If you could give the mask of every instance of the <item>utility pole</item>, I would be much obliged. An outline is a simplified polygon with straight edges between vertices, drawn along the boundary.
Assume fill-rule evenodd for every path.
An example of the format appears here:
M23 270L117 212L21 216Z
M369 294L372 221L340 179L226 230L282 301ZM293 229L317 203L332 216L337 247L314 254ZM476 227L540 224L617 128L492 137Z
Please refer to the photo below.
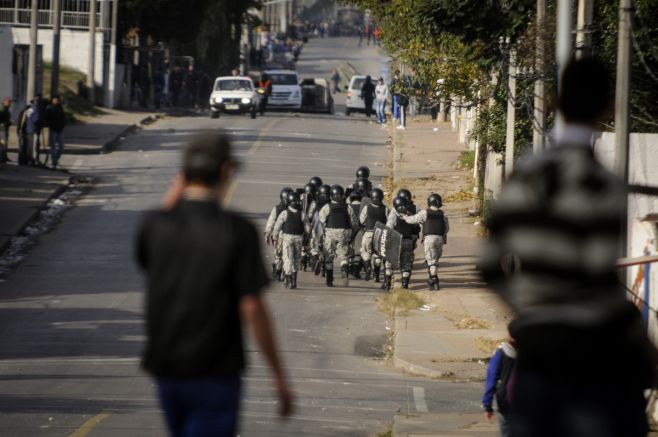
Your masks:
M96 0L90 0L89 7L89 52L88 65L87 82L89 102L93 105L95 105L95 60L96 38Z
M27 90L26 98L28 103L33 99L36 93L36 74L38 27L38 0L32 0L31 5L30 37L28 61L28 67Z
M616 166L619 177L626 182L628 181L629 130L629 107L630 69L631 59L630 46L631 28L632 0L621 0L619 10L618 43L615 110L615 136Z
M61 0L52 0L53 26L53 41L52 62L51 85L51 97L57 95L58 95L60 70L60 52L61 30Z
M111 35L109 61L109 73L108 77L109 83L109 87L108 106L113 108L117 106L116 70L117 58L117 36L118 14L118 4L119 0L114 0L112 3L111 18Z
M572 26L572 9L571 0L558 0L557 13L556 57L558 68L558 94L561 88L561 76L571 56L572 50L572 40L571 36ZM555 125L555 133L557 138L561 138L564 128L564 120L559 110L556 114Z
M281 32L285 35L287 32L288 23L287 20L287 6L286 2L280 2L278 5L279 9L281 28Z
M575 45L576 51L576 56L579 60L585 55L587 50L591 47L590 36L590 30L593 18L593 0L579 0L578 3L577 17L576 34L576 41Z
M545 111L546 106L545 101L545 85L544 81L545 73L545 48L544 41L546 25L546 0L537 0L535 50L535 74L534 89L533 128L533 153L537 154L543 150L545 143L545 138L544 133L546 120Z
M508 91L507 115L506 128L505 166L505 178L508 178L512 174L514 166L514 144L515 122L516 79L517 70L516 65L516 54L514 48L509 48Z

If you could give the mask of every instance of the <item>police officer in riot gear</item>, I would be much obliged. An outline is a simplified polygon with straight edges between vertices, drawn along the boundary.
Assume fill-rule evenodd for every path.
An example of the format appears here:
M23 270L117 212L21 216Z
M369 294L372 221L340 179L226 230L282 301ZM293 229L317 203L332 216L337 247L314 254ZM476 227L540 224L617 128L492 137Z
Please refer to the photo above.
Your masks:
M360 274L363 266L359 248L356 247L357 241L357 235L361 226L358 226L357 229L352 236L352 240L349 246L349 273L356 279L361 279ZM358 220L362 206L362 196L360 192L356 191L352 191L349 195L347 200L348 204L357 220Z
M269 245L273 242L279 242L281 241L278 236L273 234L274 226L279 215L286 209L287 205L288 195L295 190L290 187L284 187L280 193L280 203L275 206L272 210L267 221L264 233L267 245ZM282 271L283 267L283 263L280 243L274 243L274 261L272 264L272 275L273 279L283 280Z
M314 273L317 277L322 271L323 276L325 276L325 267L323 245L322 225L320 224L319 217L319 213L324 206L330 202L331 188L329 185L324 184L319 187L317 197L313 222L313 227L311 247L311 263Z
M370 197L370 194L372 190L372 183L368 179L362 178L358 178L354 185L354 190L359 192L362 196L366 197Z
M356 174L356 178L358 179L360 178L369 179L370 175L370 169L366 166L362 166L357 169Z
M291 289L297 288L297 274L301 267L301 262L303 242L304 238L310 227L307 217L302 209L301 198L297 192L289 192L287 199L288 207L279 215L274 226L273 235L277 238L280 234L281 238L281 246L283 265L283 269L285 276L285 285Z
M371 193L371 203L362 206L359 216L359 223L364 227L364 232L361 243L361 255L365 268L365 279L370 280L374 276L375 282L380 282L380 273L382 262L381 258L377 254L373 253L373 237L375 224L378 222L385 224L389 213L388 207L383 203L384 199L384 193L380 188L374 188Z
M356 218L351 208L345 203L343 186L338 185L331 186L331 201L322 207L319 214L319 218L320 222L324 228L324 245L326 273L326 282L327 286L333 286L333 270L334 259L337 258L341 268L341 275L344 287L349 284L348 271L348 249L353 234L356 230L357 226Z
M320 188L323 184L323 182L321 178L317 176L313 176L309 181L309 184L313 185L315 187L316 191L319 191Z
M439 290L438 264L443 251L443 246L447 241L447 234L449 230L449 223L447 215L440 209L442 205L442 199L440 195L433 193L427 199L428 208L423 210L412 216L402 217L408 224L417 224L422 225L424 251L429 274L428 285L430 290Z
M408 215L408 207L409 203L406 197L396 197L393 202L393 208L389 214L386 225L400 233L402 236L400 259L400 269L402 273L402 277L401 281L403 289L408 289L414 260L414 226L404 221L403 216ZM381 289L390 290L392 286L393 269L390 262L386 262L386 270L384 283Z
M310 224L313 220L317 208L317 199L316 201L317 190L315 185L309 182L304 188L304 192L302 202L302 209L305 216ZM301 262L303 271L307 271L312 246L311 245L311 239L307 236L304 241L302 252L302 258Z
M407 189L403 188L398 191L396 197L401 197L407 199L407 205L406 209L408 215L413 215L417 213L417 207L414 203L412 193ZM420 237L421 229L419 225L414 225L413 232L414 250L416 246L416 242Z

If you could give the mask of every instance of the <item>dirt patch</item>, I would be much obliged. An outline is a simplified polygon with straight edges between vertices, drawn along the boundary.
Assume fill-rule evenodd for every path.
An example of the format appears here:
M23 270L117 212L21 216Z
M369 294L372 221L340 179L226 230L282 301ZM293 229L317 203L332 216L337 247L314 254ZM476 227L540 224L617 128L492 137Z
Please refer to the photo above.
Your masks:
M477 337L475 340L475 344L477 349L484 353L491 354L506 340L504 339L492 339L484 337Z
M453 321L454 326L458 329L487 329L490 327L489 323L485 321L471 316L467 316L457 321Z
M378 310L392 317L398 312L402 314L408 314L409 310L417 309L423 306L426 303L415 293L408 290L398 288L384 295L378 299L377 304Z

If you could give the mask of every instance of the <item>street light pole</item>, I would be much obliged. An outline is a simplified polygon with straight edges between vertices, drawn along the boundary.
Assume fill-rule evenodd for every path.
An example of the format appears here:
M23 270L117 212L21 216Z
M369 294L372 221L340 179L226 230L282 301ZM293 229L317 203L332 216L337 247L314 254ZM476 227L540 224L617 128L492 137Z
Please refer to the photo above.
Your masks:
M556 57L558 69L558 94L561 87L561 76L571 56L572 48L572 40L571 36L572 26L572 7L571 0L558 0L557 13ZM555 134L557 138L561 138L564 128L564 120L559 110L556 114L555 125Z
M88 66L87 83L89 100L92 105L95 105L95 60L96 38L96 0L90 0L89 15L89 49Z
M618 45L615 104L615 134L616 166L619 177L626 182L628 181L629 130L629 106L630 68L631 57L630 48L632 0L621 0L619 10Z
M537 5L535 46L535 73L536 77L534 83L534 104L533 110L534 114L533 127L533 152L536 154L542 151L544 147L544 133L546 120L545 111L546 106L545 101L545 86L544 82L545 70L545 45L544 40L545 32L546 0L537 0Z
M509 55L508 86L508 96L506 130L505 164L505 178L508 178L512 174L514 166L515 144L514 145L515 135L515 111L516 89L516 75L517 71L516 64L516 56L515 49L509 48Z
M51 85L51 97L58 94L60 70L60 52L61 30L61 0L53 0L52 4L53 12L53 43L52 62Z
M38 0L32 0L31 5L30 37L28 61L27 93L26 98L28 103L33 99L36 93L36 72L38 29Z

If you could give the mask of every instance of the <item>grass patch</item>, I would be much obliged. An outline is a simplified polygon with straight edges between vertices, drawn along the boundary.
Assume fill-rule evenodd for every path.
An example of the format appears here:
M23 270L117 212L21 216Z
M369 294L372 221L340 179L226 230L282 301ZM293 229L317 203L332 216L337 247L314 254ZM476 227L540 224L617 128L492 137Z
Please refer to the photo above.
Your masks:
M68 67L60 66L60 73L59 93L63 100L63 105L66 113L70 120L76 120L83 119L90 116L96 116L104 114L105 112L94 106L87 100L78 95L78 82L82 80L83 84L86 80L86 74L77 70ZM45 62L43 74L44 97L51 97L51 90L52 64Z
M475 340L475 344L478 350L484 353L493 355L494 351L506 340L503 339L496 340L484 337L477 337Z
M476 198L475 194L471 191L462 190L457 193L449 195L444 198L444 202L451 202L468 201L475 200Z
M470 170L474 168L475 160L475 151L465 151L460 154L457 165L458 168L464 170Z
M375 433L375 437L393 437L392 429L388 429L388 430L380 432L379 431L376 435Z
M457 321L453 321L454 326L458 329L468 329L466 330L475 329L488 329L489 325L486 321L476 318L468 316Z
M405 313L411 310L419 308L426 303L413 292L408 290L398 288L384 295L378 299L378 309L392 318L398 310Z

